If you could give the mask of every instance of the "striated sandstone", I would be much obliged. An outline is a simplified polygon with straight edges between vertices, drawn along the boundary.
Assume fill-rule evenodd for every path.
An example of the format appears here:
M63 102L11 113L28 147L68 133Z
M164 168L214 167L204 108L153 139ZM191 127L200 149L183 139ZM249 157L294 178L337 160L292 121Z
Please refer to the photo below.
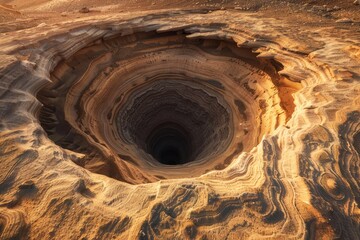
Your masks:
M360 177L360 33L343 28L320 28L315 32L301 26L294 31L289 23L271 18L258 18L256 14L230 10L164 10L81 17L75 20L47 24L1 35L0 86L0 235L2 239L302 239L360 239Z

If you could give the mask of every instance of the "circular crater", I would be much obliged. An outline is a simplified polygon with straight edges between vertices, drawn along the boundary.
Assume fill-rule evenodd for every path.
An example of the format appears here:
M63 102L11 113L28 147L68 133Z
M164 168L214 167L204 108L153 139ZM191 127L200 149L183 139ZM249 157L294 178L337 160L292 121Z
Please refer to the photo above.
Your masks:
M75 163L91 171L134 184L152 182L161 179L199 176L209 171L223 169L244 151L249 151L261 141L263 135L271 132L289 119L294 108L291 94L297 90L297 85L277 73L283 67L272 59L257 59L254 49L238 47L235 43L219 37L215 39L188 38L184 31L180 30L175 32L139 32L126 35L113 35L109 38L94 41L67 59L59 63L51 74L52 83L42 89L38 94L38 98L43 104L39 117L41 123L48 135L57 145L77 153Z
M149 153L152 156L146 155L141 157L151 162L152 158L163 164L170 165L175 165L188 163L193 161L197 161L205 157L214 156L225 151L233 137L230 129L234 128L231 118L231 110L224 99L207 85L196 83L200 80L191 79L187 79L188 77L177 74L176 75L158 76L152 79L144 86L136 90L128 99L135 99L126 103L118 112L117 122L119 135L121 139L142 149L145 153Z

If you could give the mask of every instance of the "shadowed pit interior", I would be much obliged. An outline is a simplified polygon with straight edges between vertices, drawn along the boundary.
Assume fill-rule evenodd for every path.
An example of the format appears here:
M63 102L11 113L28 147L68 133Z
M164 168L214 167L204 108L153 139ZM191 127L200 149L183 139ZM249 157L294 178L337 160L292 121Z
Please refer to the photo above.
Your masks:
M281 65L273 60L259 60L252 49L239 47L227 40L215 39L187 38L185 31L180 30L176 32L138 32L127 35L117 35L91 43L68 59L61 61L51 74L52 83L43 88L38 94L38 99L44 104L39 114L40 122L51 140L65 148L84 155L75 162L79 165L92 171L125 181L133 182L123 178L119 165L125 164L137 169L145 177L141 181L154 181L164 178L182 177L191 172L197 175L215 169L224 169L240 152L251 150L261 139L262 135L270 132L290 117L294 107L291 94L296 91L296 86L284 77L280 77L277 72L282 69ZM178 168L188 169L180 175Z

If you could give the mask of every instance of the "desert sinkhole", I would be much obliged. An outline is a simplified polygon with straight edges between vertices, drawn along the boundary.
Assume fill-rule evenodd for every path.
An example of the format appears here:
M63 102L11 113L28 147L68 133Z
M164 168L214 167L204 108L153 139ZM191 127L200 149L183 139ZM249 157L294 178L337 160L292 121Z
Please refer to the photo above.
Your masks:
M60 22L47 21L36 26L8 31L13 26L9 22L1 35L0 82L0 156L1 164L0 187L0 238L7 239L308 239L359 239L359 136L360 129L359 32L345 20L322 25L314 21L308 25L235 9L174 9L120 12L84 9L69 17L62 13ZM44 16L33 21L46 20Z

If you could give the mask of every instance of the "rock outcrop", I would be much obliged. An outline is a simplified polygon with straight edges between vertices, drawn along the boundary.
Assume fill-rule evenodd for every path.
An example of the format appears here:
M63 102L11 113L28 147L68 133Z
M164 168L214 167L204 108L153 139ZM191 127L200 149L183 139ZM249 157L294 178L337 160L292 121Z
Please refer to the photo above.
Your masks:
M339 28L308 31L304 26L292 31L293 26L270 18L259 20L256 15L232 10L220 11L174 11L122 14L110 16L90 16L59 24L47 24L1 36L0 87L0 236L4 239L22 238L27 239L252 239L267 238L360 239L360 167L360 33Z

